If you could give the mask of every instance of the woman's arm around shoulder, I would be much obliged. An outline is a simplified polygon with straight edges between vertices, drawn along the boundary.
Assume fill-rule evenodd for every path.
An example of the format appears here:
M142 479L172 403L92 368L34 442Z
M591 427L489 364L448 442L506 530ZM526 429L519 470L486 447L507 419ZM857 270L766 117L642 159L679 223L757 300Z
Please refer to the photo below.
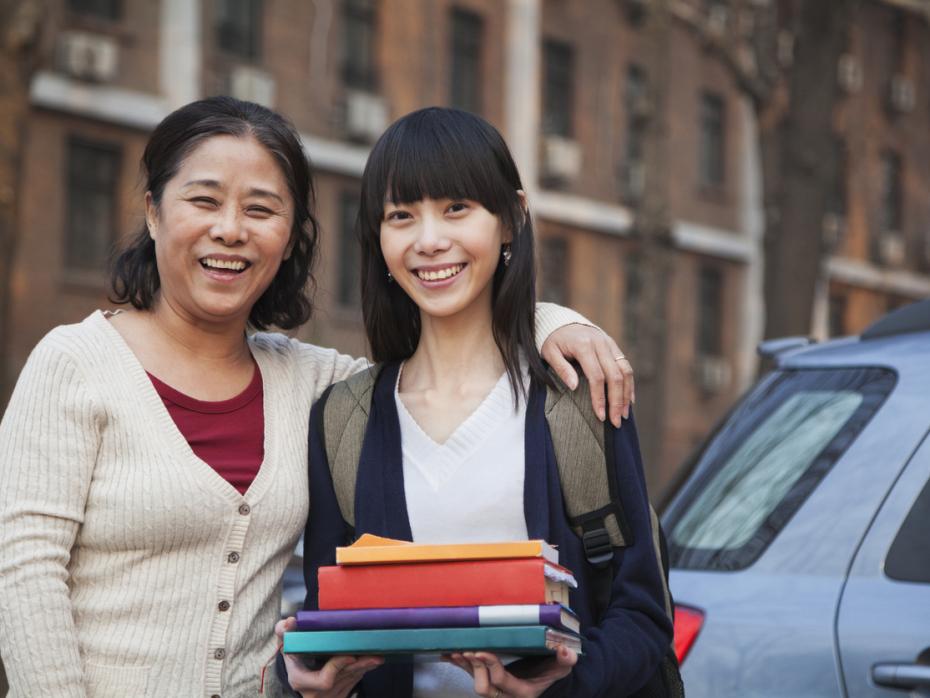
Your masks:
M53 331L35 348L20 376L0 426L0 647L12 695L84 696L83 675L70 603L67 566L78 529L83 521L104 415L81 370L80 361L73 353L65 328Z

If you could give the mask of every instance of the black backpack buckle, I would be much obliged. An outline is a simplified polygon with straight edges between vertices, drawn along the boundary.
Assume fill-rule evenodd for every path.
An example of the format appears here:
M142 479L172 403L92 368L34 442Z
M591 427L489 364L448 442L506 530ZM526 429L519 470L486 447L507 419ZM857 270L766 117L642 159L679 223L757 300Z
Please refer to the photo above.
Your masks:
M582 540L586 559L590 564L600 567L612 561L613 555L613 549L607 529L603 526L583 532Z

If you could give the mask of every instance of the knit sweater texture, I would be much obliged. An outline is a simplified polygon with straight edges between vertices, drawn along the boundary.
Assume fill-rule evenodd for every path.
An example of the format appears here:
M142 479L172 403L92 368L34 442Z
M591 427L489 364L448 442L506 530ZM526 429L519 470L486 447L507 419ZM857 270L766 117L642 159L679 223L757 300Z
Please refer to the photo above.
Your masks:
M99 310L79 324L57 327L37 345L24 368L0 426L0 650L9 679L11 697L54 696L58 698L131 695L231 697L257 694L262 665L275 654L273 628L280 610L280 580L307 517L307 418L311 404L326 387L367 365L366 361L267 332L249 336L249 346L264 381L265 460L244 496L195 455L171 419L139 361ZM585 319L563 308L539 306L536 333L543 340L553 328ZM272 671L266 694L277 695L281 690Z

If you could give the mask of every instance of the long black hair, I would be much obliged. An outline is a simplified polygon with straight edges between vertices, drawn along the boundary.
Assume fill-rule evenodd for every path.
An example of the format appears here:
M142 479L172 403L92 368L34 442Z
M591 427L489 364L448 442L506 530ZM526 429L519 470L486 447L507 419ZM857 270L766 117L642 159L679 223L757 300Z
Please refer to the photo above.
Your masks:
M492 281L492 332L507 371L515 398L525 391L520 370L521 355L527 361L530 377L549 386L552 382L535 347L535 275L533 226L519 194L522 184L510 151L497 129L479 117L457 109L430 107L408 114L391 125L375 144L363 173L357 231L362 247L361 266L363 316L373 358L377 362L409 359L419 343L421 327L419 308L396 283L390 283L380 245L380 230L386 200L405 205L425 198L474 200L496 216L511 234L509 266L500 259Z
M160 205L166 184L175 176L184 160L196 146L212 136L225 135L253 138L267 149L278 165L285 179L293 204L294 216L291 234L291 254L281 264L270 285L252 307L248 323L259 330L273 325L287 330L301 324L311 317L313 282L312 271L319 231L318 223L312 212L316 202L311 168L296 130L283 116L260 105L224 96L192 102L169 114L154 129L145 148L141 164L146 191L150 192L156 208ZM147 223L143 223L114 260L110 274L111 302L128 303L137 309L148 310L154 305L160 286L154 243L149 234Z

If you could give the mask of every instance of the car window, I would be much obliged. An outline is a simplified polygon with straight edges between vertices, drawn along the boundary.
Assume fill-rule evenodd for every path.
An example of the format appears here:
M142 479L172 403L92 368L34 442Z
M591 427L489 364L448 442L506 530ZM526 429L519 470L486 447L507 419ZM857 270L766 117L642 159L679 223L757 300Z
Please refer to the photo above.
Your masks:
M882 369L816 369L776 371L756 387L709 442L690 477L667 512L666 521L672 566L696 569L740 569L752 563L770 543L862 429L894 386L894 373Z
M902 581L925 583L930 583L930 519L930 482L928 482L918 497L893 542L885 562L885 572L888 577Z

